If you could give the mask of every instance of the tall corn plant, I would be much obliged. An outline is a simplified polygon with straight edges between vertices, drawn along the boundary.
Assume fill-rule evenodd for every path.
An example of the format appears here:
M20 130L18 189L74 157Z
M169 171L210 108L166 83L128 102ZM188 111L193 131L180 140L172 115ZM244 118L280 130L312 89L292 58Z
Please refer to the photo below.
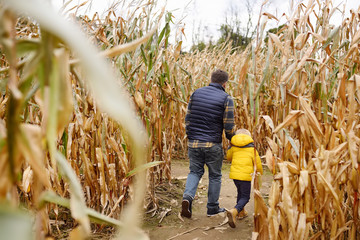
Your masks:
M69 124L72 118L73 107L75 106L75 113L79 113L79 106L72 101L77 95L76 90L72 90L71 85L82 84L89 89L94 98L92 107L97 113L97 108L105 112L121 126L121 132L125 137L133 159L135 168L144 164L147 142L145 130L135 114L124 91L120 88L111 70L96 50L81 33L79 28L58 16L49 6L38 7L42 2L34 1L20 1L2 1L3 6L1 17L2 30L1 39L2 51L5 55L7 62L1 70L3 81L7 82L1 105L6 107L1 124L1 167L3 171L1 178L1 198L17 203L20 199L15 187L19 184L19 174L21 174L23 192L35 202L53 202L70 208L73 218L79 222L79 227L72 231L69 238L82 239L90 234L89 218L102 223L108 223L122 226L121 236L132 238L146 237L137 228L139 223L137 216L143 201L145 189L145 172L138 170L135 178L134 199L132 206L124 212L123 223L100 214L86 207L84 193L79 180L80 174L75 161L71 161L70 156L74 156L74 151L79 150L79 158L83 157L83 171L90 176L93 172L89 171L95 163L99 171L101 194L106 194L104 167L107 163L110 170L115 168L103 154L104 150L90 143L97 162L89 162L81 149L74 149L71 141L75 124ZM36 37L32 39L19 38L16 31L17 13L24 14L35 19L39 25L29 24L31 34ZM113 56L134 50L136 46L146 41L153 33L156 28L132 43L117 46L104 52L104 56ZM47 210L44 208L36 213L39 222L44 221L38 229L47 227ZM79 60L71 61L69 49L73 49ZM57 143L61 139L66 150L62 152ZM43 190L54 190L64 197L57 196ZM70 65L81 64L81 69L77 68L70 69ZM105 122L100 128L102 133L108 126ZM83 81L70 81L70 75L73 80L80 76ZM83 123L80 114L76 114L78 122ZM67 192L70 191L70 201L66 200ZM110 128L120 126L110 122ZM67 125L67 132L62 132ZM115 142L112 147L118 147ZM68 183L63 185L64 179Z
M129 52L119 56L111 56L111 62L115 69L119 70L119 77L124 79L124 86L130 93L143 124L149 137L149 148L148 163L147 167L152 167L148 174L151 193L148 195L150 199L148 203L150 208L156 202L153 190L156 183L171 180L170 162L176 134L172 131L178 129L175 123L176 117L177 100L173 96L170 67L173 60L172 53L175 51L179 57L181 42L174 50L169 44L171 13L168 13L165 19L165 24L164 28L156 32L150 39L139 48L133 52ZM125 24L123 16L117 17L115 12L110 13L103 21L85 16L81 21L84 26L88 26L89 34L95 39L100 48L106 49L111 48L115 45L128 39L136 38L140 37L152 27L153 22L146 19L152 14L154 6L146 3L144 6L139 7L143 11L135 18L129 18ZM121 169L123 174L119 180L125 182L135 173L130 171L130 167L127 159L124 159ZM111 140L112 151L116 150L116 156L120 158L124 155L129 152L126 145L116 146L113 140ZM97 27L93 30L90 30L95 23ZM90 117L86 114L85 118ZM122 201L127 200L124 197ZM118 169L116 165L114 169ZM106 130L107 134L110 132Z
M359 107L357 100L359 71L357 60L360 56L357 50L359 43L359 24L358 11L354 12L338 26L329 24L331 17L339 9L332 6L332 1L318 2L310 1L306 4L301 3L296 7L288 22L278 34L269 34L269 41L264 50L263 54L259 53L258 58L263 58L262 64L269 67L257 73L267 76L265 92L273 97L276 110L270 111L269 116L276 127L271 138L267 136L268 148L266 155L266 162L274 177L267 206L259 191L255 191L255 223L254 238L265 239L358 239L360 227L358 222L359 208L358 198L359 180L359 132L357 127L359 120L357 114Z

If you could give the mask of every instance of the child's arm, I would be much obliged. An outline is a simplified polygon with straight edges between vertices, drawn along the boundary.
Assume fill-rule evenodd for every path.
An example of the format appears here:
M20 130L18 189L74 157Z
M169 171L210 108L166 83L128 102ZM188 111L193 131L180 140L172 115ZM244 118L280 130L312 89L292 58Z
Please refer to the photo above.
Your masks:
M261 160L257 151L258 150L254 150L256 151L256 163L257 173L258 171L261 175L263 174L263 170Z

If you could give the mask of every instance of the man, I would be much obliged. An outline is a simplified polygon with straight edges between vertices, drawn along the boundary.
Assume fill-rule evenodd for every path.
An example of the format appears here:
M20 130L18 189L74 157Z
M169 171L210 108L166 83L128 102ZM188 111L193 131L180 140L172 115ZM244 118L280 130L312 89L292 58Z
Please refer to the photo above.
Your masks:
M230 140L235 131L234 116L234 104L232 99L225 91L225 85L228 80L228 73L221 70L215 70L211 76L211 83L207 86L198 89L191 95L185 119L186 127L186 132L188 139L188 154L190 162L189 166L190 172L188 175L182 202L182 208L181 215L191 219L192 211L192 202L195 196L199 181L204 173L204 165L206 164L208 168L209 174L208 199L207 204L207 216L212 216L225 211L224 207L220 209L218 200L220 193L222 172L221 171L223 159L222 138L223 130L225 129L226 138Z

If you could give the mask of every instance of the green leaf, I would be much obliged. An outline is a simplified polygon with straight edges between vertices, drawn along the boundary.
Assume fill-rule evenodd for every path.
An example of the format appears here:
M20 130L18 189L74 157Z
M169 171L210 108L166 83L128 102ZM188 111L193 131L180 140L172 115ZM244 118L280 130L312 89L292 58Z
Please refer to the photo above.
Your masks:
M17 56L19 57L23 57L24 55L34 51L36 51L39 49L41 42L40 43L39 39L20 39L19 41L18 39L16 46Z
M143 45L140 47L141 55L146 66L148 65L147 58L146 59L146 54L145 54Z
M126 174L126 177L130 177L140 172L150 168L161 164L162 163L164 163L164 161L153 161L155 162L150 162L142 165L138 167L137 167Z
M338 26L334 28L330 33L325 43L322 47L324 49L331 43L335 36L337 36L339 34L340 26Z
M167 28L168 23L166 23L164 28L162 30L159 36L158 40L157 44L158 42L158 46L159 45L163 38L165 34L165 32Z
M63 146L63 150L62 154L66 157L67 153L67 149L68 135L67 131L65 131L67 130L63 131L62 138L61 136Z
M85 210L88 217L91 221L95 223L108 225L112 226L116 226L121 228L125 228L126 227L123 222L120 221L102 214L90 208L86 208ZM42 208L44 207L46 203L51 203L59 205L66 208L70 209L70 200L66 198L64 198L51 191L47 191L42 193L40 197L39 203L39 207ZM142 230L138 228L134 228L133 230L133 234L137 236L141 236L146 238L132 238L135 239L148 239ZM4 238L4 240L11 239L17 239L15 238ZM17 238L26 240L31 238ZM0 224L1 222L1 214L0 216ZM2 236L0 236L0 240L2 240ZM1 227L0 225L0 229L1 231ZM1 233L3 233L2 230Z
M70 209L70 200L66 198L64 198L51 191L46 191L41 195L39 203L39 207L42 208L44 207L46 203L53 203L69 209ZM103 224L117 226L121 226L123 225L121 221L108 217L90 208L86 208L85 211L91 221L99 224Z
M81 223L85 231L90 231L90 225L88 217L86 213L86 207L84 195L80 182L70 164L60 152L56 152L55 158L58 164L63 176L66 178L68 183L69 183L71 196L70 203L71 214L75 219Z
M125 143L121 143L123 149L126 154L128 153L127 147Z

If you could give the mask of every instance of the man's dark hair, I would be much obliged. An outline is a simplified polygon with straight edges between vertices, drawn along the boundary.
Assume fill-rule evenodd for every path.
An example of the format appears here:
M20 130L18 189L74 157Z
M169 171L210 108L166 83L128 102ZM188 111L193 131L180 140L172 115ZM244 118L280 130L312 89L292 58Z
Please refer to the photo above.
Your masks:
M219 70L214 71L211 76L211 81L212 83L216 83L223 84L228 81L228 73L222 70L218 69Z

